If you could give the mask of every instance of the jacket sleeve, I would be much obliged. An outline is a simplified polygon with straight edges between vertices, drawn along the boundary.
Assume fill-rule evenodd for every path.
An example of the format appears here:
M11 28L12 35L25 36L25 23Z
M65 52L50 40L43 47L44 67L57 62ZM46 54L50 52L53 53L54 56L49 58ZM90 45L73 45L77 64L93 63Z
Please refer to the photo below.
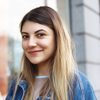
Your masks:
M88 79L83 73L79 72L77 72L76 75L76 80L74 86L74 96L73 100L97 100L94 92L93 88Z

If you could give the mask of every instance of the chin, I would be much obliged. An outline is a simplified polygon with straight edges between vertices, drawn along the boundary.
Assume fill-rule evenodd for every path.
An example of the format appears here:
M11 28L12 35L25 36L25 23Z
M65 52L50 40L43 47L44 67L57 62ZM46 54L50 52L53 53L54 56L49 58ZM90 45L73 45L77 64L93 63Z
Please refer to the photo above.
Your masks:
M41 62L35 61L29 61L33 64L39 64Z

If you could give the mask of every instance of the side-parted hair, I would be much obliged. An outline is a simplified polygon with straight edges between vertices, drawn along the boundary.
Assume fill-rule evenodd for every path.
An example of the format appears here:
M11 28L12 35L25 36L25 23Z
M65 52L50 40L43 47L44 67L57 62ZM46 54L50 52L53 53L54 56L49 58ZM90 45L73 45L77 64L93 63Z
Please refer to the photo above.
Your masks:
M26 14L23 18L20 24L20 32L22 32L22 30L23 26L26 21L32 21L40 24L45 25L52 29L54 32L55 39L56 45L56 49L52 63L51 69L50 72L50 76L48 80L43 87L40 92L40 96L42 93L43 100L47 94L51 91L51 100L53 100L55 96L56 98L56 100L68 100L68 95L69 87L71 90L70 81L74 82L71 79L74 73L74 71L76 68L76 64L73 57L72 47L73 44L70 33L67 27L64 22L61 18L59 14L56 11L49 7L45 6L43 6L33 9ZM18 77L16 85L14 94L13 99L14 100L14 99L18 85L19 81L23 79L27 82L27 89L25 93L24 100L32 100L34 91L34 89L36 82L37 70L36 66L29 61L24 52L23 53L23 54L21 62L19 77ZM21 71L21 67L23 67L22 73Z

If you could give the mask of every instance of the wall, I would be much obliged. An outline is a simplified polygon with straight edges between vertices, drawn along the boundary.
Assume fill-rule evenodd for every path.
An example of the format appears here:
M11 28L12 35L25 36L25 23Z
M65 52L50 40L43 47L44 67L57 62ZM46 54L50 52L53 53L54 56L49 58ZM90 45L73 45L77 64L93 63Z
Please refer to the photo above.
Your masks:
M81 71L86 74L94 89L98 100L100 100L100 15L99 0L76 0L76 2L73 0L71 0L72 16L72 31L76 46L76 57L79 69Z
M8 87L7 80L7 36L2 35L2 37L0 34L0 93L1 91L2 95L6 95L7 93L7 85Z
M8 83L7 80L7 64L8 66L7 61L7 44L8 46L7 41L7 29L8 23L7 25L8 19L9 18L5 16L8 16L8 0L0 0L0 91L3 96L7 94L7 89L8 85L6 84Z

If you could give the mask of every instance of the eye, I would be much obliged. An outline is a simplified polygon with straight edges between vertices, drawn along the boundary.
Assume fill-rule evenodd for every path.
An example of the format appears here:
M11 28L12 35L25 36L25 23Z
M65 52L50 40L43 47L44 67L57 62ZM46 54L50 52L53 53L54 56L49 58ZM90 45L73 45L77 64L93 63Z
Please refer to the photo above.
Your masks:
M22 38L25 39L29 37L30 36L24 35L23 34Z
M44 33L40 33L39 32L38 37L41 37L45 35Z

